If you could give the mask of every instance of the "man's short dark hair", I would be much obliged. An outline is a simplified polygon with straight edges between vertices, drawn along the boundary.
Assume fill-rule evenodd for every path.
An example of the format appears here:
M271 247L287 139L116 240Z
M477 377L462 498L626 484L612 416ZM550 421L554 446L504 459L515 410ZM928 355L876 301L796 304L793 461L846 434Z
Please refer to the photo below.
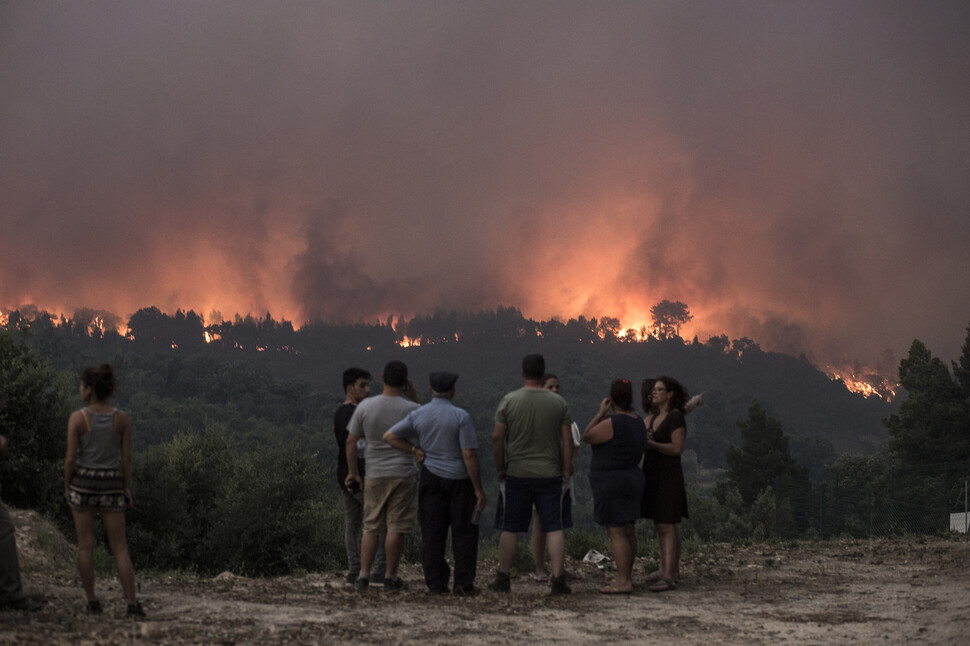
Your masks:
M529 354L522 360L522 376L527 379L532 380L540 380L545 373L545 364L544 357L540 354Z
M343 374L343 387L346 392L347 387L355 384L360 379L365 379L369 381L371 378L371 374L367 371L356 367L352 367L345 370Z
M399 388L403 387L407 384L408 374L408 368L402 361L393 360L386 364L383 374L383 381L385 385L395 388Z

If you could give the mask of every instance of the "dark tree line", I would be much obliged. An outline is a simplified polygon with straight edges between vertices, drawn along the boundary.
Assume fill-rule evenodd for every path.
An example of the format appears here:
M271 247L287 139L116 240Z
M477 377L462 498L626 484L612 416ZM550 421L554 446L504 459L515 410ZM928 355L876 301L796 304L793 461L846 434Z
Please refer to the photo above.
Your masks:
M146 492L145 506L132 518L132 545L140 545L145 566L178 567L179 560L252 574L326 567L320 555L337 549L339 514L333 514L335 448L330 423L341 398L339 374L346 365L362 365L376 374L389 358L404 359L419 383L433 369L453 369L461 373L457 403L470 411L478 431L486 483L494 485L494 469L488 454L495 405L504 393L517 386L520 356L538 349L560 377L573 414L581 425L593 415L613 376L638 378L666 373L681 377L693 392L706 391L705 405L689 416L685 463L692 489L692 520L685 531L711 540L865 531L836 505L820 507L816 501L837 486L839 505L847 504L849 487L867 487L870 494L904 482L909 490L896 503L915 502L922 493L942 500L954 478L928 481L915 466L930 460L969 460L967 429L970 338L952 372L917 340L899 370L907 395L898 408L850 393L801 359L763 351L752 340L713 337L706 342L648 336L638 341L624 336L613 318L534 322L512 307L472 314L440 313L414 319L349 325L314 322L295 330L289 322L248 316L209 324L190 311L168 315L150 307L129 320L126 335L106 323L104 313L88 312L76 319L11 318L0 337L4 405L0 422L19 461L0 464L5 501L60 513L60 469L67 412L78 405L76 378L78 368L109 359L122 379L116 403L129 412L136 432L136 484ZM240 495L280 511L287 521L246 535L238 524ZM266 562L244 564L258 548L263 532L279 545L292 545L296 560L286 561L268 549ZM577 520L589 524L589 493L581 479ZM166 490L195 502L176 513L165 501ZM275 478L301 483L300 496ZM421 345L401 347L404 336L421 339ZM580 474L588 467L588 453L580 453Z

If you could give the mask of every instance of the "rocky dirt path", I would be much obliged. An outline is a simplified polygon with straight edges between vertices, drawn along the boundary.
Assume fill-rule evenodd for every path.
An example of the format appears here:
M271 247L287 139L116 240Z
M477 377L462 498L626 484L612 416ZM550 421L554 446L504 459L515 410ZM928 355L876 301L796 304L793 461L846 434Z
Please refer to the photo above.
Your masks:
M904 644L970 644L970 542L963 538L909 537L889 540L804 542L747 546L716 545L686 556L683 582L677 591L655 595L642 588L630 596L606 596L595 592L609 575L588 564L570 563L584 578L571 582L575 593L568 597L548 598L546 587L519 576L509 596L486 592L472 598L427 595L415 565L404 570L412 590L390 594L374 588L364 596L353 593L335 573L268 579L248 579L224 575L211 579L142 578L142 597L149 620L136 623L125 619L117 583L106 579L98 583L107 612L100 618L86 616L77 577L59 565L33 564L35 547L27 546L26 584L31 597L44 601L44 609L34 614L0 612L0 644L42 645L215 644L224 646L280 644L416 644L513 645L635 643L661 640L665 644ZM483 564L482 583L489 577L490 569Z

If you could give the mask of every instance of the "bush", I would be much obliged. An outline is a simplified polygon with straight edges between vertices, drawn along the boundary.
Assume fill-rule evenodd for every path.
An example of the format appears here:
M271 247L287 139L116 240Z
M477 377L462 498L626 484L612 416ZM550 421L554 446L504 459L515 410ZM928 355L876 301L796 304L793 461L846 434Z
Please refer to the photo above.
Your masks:
M609 539L605 529L599 531L581 530L567 531L566 550L567 556L575 560L580 561L584 558L587 553L592 549L604 554L611 554Z
M297 571L317 571L340 567L344 557L342 509L330 495L332 474L319 468L314 457L289 445L246 449L235 446L222 426L213 425L198 434L180 434L169 444L157 446L137 458L133 477L136 506L130 516L129 545L137 566L166 570L193 570L207 575L227 571L248 576L282 575Z
M10 330L0 330L0 434L7 438L9 446L0 471L0 484L4 501L18 508L37 510L51 517L63 509L63 462L66 445L66 424L70 413L69 380L66 375L57 372L34 350L15 338Z

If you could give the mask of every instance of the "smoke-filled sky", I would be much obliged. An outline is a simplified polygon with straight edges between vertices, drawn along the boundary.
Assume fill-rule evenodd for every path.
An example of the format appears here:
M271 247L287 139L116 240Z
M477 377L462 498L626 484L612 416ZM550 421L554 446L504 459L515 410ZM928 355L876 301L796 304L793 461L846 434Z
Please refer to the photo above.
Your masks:
M140 307L263 314L293 320L369 321L432 311L516 306L533 318L617 315L626 327L649 322L649 307L664 299L684 301L696 318L683 334L749 336L767 349L807 354L818 362L875 362L888 348L900 359L916 337L945 359L957 357L970 317L970 3L917 0L509 2L248 2L244 1L66 2L3 0L0 8L0 307L29 304L69 314L81 306L109 310L126 317Z

